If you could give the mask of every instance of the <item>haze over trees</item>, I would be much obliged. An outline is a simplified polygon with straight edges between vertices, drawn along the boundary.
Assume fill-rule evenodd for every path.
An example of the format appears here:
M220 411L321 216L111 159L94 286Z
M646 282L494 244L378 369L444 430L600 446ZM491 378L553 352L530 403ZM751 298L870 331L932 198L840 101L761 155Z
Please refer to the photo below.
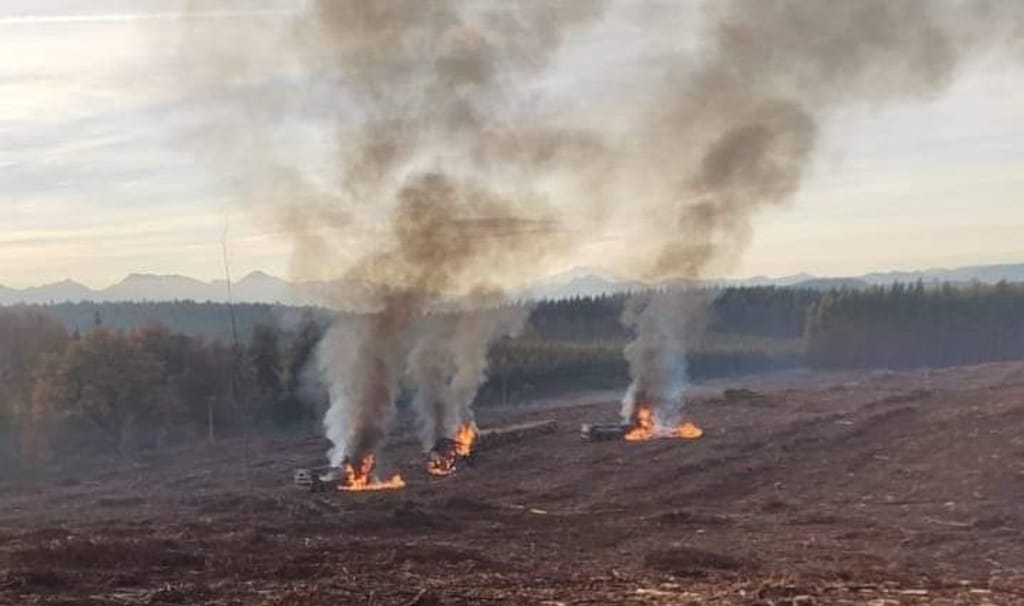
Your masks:
M320 309L246 305L235 307L240 343L233 346L226 306L185 301L169 303L90 303L0 308L0 460L5 466L41 464L88 452L121 455L192 441L214 441L252 431L316 431L327 398L309 365L327 323L328 314ZM804 366L827 368L890 368L952 365L1024 358L1024 285L1012 284L931 287L920 283L866 289L815 290L774 287L731 288L714 293L703 335L688 345L688 370L693 380ZM629 377L621 349L630 336L619 320L628 294L547 301L536 305L521 336L499 340L489 353L489 376L478 397L478 405L508 405L558 391L582 389L622 389Z

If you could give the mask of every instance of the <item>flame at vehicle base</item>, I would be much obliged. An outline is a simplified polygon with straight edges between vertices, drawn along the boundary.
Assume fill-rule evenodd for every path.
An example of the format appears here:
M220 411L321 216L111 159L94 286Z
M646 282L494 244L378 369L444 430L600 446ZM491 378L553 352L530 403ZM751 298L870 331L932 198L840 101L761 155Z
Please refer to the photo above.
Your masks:
M703 434L703 430L691 422L687 422L674 427L667 427L659 426L653 409L650 405L638 404L633 416L633 428L626 433L624 438L629 441L645 441L655 439L685 439L692 440L699 439Z
M376 463L375 456L371 453L354 463L348 459L343 462L342 469L344 480L338 487L343 491L368 491L391 490L404 488L406 484L400 474L395 474L391 479L384 481L377 480L374 473Z
M466 423L458 428L455 439L443 438L438 441L428 454L426 465L426 470L429 475L437 477L446 477L454 474L462 461L468 460L472 453L473 446L477 437L477 429L472 423Z

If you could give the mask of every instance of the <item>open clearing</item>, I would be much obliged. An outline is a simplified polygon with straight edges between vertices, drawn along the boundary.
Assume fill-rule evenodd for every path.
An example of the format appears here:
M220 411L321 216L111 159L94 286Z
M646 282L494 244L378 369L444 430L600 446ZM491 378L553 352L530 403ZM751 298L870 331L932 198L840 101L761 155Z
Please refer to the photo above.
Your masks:
M241 441L150 454L134 461L90 462L93 472L0 484L0 604L173 604L364 605L547 604L943 604L1024 604L1024 364L998 364L939 371L840 375L799 385L755 384L752 393L703 391L688 406L688 416L706 429L703 440L584 443L578 437L580 423L617 420L615 401L571 401L549 408L481 412L480 427L547 418L560 422L559 432L481 451L474 465L451 478L430 480L421 471L421 456L408 428L398 432L383 457L383 471L401 470L410 486L401 492L304 494L290 484L293 469L321 463L326 444L318 439L253 439L249 482L243 474Z

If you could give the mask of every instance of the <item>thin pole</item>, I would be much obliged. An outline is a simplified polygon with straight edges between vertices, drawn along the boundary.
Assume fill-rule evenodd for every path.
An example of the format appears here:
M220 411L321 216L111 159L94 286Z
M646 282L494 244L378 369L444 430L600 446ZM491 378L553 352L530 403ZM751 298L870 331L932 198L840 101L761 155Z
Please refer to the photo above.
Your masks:
M238 336L237 323L233 300L232 280L230 270L228 242L229 228L229 216L225 215L224 229L222 235L222 256L226 283L227 303L231 327L233 349L232 364L231 393L232 401L236 410L241 409L244 449L243 472L246 485L249 491L252 492L252 483L250 463L250 443L249 412L247 404L240 404L238 396L238 379L241 349Z

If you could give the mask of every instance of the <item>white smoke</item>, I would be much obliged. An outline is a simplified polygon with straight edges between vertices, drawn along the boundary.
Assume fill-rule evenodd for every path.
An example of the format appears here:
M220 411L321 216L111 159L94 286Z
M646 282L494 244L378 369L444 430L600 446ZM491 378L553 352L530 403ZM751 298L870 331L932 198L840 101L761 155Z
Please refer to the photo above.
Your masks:
M498 338L514 336L520 332L529 314L529 306L501 306L477 299L472 302L472 307L430 314L420 320L415 341L409 355L409 374L414 390L413 406L417 416L420 438L424 450L432 448L440 438L454 439L459 426L476 424L473 405L479 390L487 378L489 348Z
M624 350L632 379L623 399L621 415L626 423L633 422L637 404L645 404L653 408L658 425L664 427L676 426L680 420L684 404L683 397L688 384L687 357L688 342L701 333L703 312L706 305L705 295L697 291L665 290L634 297L628 301L622 317L622 323L634 331L635 337Z

